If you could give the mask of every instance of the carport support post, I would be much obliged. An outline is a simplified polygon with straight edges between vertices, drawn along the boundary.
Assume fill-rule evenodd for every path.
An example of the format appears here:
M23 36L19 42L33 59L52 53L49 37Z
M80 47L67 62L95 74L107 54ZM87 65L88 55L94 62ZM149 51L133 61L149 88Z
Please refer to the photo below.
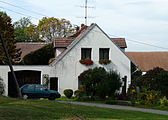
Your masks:
M9 65L13 78L16 85L17 93L18 98L22 98L21 91L20 91L18 82L15 74L12 66L12 62L11 61L7 50L3 39L1 33L0 34L0 40L5 53L5 55L7 59Z

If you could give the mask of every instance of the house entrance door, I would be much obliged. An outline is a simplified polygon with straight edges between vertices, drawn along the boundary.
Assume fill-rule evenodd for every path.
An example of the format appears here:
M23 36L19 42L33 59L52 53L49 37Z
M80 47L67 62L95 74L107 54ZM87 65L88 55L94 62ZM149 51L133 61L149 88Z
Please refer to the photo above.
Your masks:
M54 90L58 91L58 78L56 77L51 77L50 80L50 90Z

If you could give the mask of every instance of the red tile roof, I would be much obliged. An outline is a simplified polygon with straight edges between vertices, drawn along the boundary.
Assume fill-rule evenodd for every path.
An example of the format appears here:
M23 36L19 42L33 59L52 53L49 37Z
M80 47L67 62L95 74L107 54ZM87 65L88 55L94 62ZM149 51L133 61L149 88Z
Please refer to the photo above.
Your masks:
M127 48L127 47L126 43L125 38L111 38L111 40L115 42L120 48Z
M140 70L145 72L156 67L159 67L165 69L163 70L168 70L168 52L126 52L126 53L131 59L137 63L138 67Z
M17 44L16 42L16 47L19 48L21 48L22 54L21 55L21 59L26 55L34 51L39 49L48 44L49 43L41 42L18 42Z
M54 43L54 47L59 48L57 47L61 47L65 48L70 44L71 44L74 39L72 38L55 38L53 42Z
M73 38L69 37L71 38L55 38L54 41L54 47L59 48L60 47L64 47L65 48L72 43L75 38ZM127 48L127 47L126 43L125 38L111 38L111 40L115 43L121 48Z

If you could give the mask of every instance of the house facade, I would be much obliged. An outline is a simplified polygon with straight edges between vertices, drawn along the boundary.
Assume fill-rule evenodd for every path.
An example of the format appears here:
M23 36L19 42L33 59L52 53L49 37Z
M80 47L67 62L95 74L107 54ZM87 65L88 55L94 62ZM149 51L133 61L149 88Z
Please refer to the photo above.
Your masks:
M29 66L25 65L21 66L13 66L18 78L23 73L26 77L23 76L22 80L20 80L20 83L23 84L29 83L33 81L34 83L41 83L42 84L46 82L46 80L49 80L49 88L52 89L57 90L62 94L65 89L71 89L76 90L79 88L79 84L78 77L82 72L90 68L100 67L104 67L107 71L113 70L118 72L122 78L126 79L126 90L131 82L131 63L133 63L133 61L125 54L124 49L126 47L126 43L123 47L122 39L118 39L118 43L114 42L116 40L112 40L97 24L92 24L92 25L81 31L80 30L80 34L71 40L70 39L72 38L67 38L66 42L60 43L59 42L58 38L57 40L54 44L55 48L55 55L56 55L55 59L50 65L46 66L35 66L37 65ZM11 82L9 86L10 79L10 75L8 66L0 66L0 75L3 79L6 85L5 91L5 95L9 95L9 89L11 93L10 87L13 86ZM91 59L93 62L93 64L88 66L84 65L79 62L82 59ZM100 62L98 61L104 59L112 61L107 65L98 63ZM38 80L36 82L32 79L34 79ZM31 78L30 76L35 76ZM62 42L61 39L60 42ZM21 73L18 72L20 71Z

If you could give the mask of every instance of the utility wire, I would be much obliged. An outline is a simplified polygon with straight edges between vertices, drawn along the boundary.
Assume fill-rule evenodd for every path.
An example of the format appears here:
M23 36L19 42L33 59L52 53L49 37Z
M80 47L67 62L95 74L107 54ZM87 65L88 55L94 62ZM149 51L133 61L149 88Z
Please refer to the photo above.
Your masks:
M164 49L168 50L168 48L159 46L152 44L147 43L136 40L128 39L126 39L126 40L137 43L138 44L142 44L150 46L157 48ZM122 37L121 37L114 35L109 34L109 36L117 37L120 38L124 38Z
M29 15L18 12L12 10L7 8L5 8L1 6L0 7L0 8L5 9L12 12L25 16L27 16L38 20L40 19Z
M48 16L43 14L35 11L29 10L19 6L17 6L13 4L7 2L1 1L0 2L14 7L27 11L31 12L37 15L39 15L45 17L50 17Z
M141 44L154 47L157 48L164 49L168 50L168 48L159 46L152 44L147 43L137 40L128 39L124 37L120 37L116 35L108 34L108 36L112 36L116 38L124 38L128 41L135 42L133 43ZM100 31L94 30L95 32L102 33Z

